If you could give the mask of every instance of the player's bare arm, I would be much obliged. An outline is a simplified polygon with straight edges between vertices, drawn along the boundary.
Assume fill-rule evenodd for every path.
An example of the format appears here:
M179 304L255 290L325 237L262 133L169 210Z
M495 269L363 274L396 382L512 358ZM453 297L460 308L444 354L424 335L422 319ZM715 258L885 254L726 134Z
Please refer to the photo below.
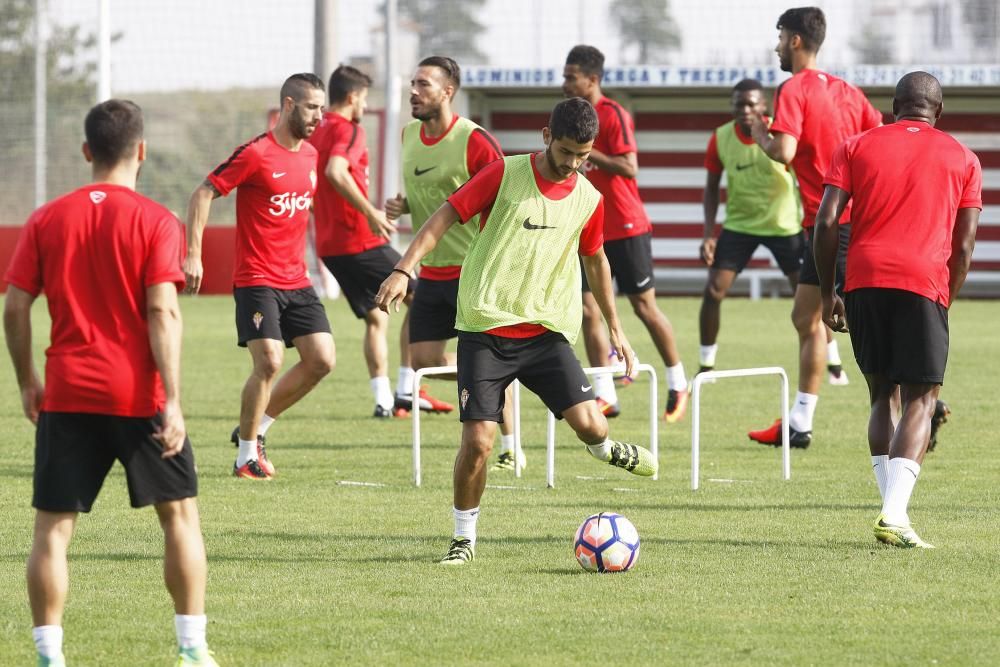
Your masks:
M186 221L187 233L187 252L183 264L183 269L185 276L185 293L196 294L200 289L203 276L202 251L202 241L204 230L208 220L212 200L221 196L219 192L207 178L193 192L189 201Z
M960 208L957 213L952 238L952 251L948 261L950 298L949 307L954 300L965 281L971 261L975 242L975 236L980 216L980 210L976 208Z
M751 135L754 140L771 159L783 164L789 164L796 156L798 140L794 137L784 133L770 133L766 122L762 114L756 114L751 117Z
M399 193L393 198L387 199L385 203L385 210L387 219L391 221L395 220L405 214L409 214L410 211L406 197Z
M35 297L28 292L9 284L4 305L4 327L6 344L15 369L16 377L21 394L22 406L25 415L32 423L37 424L44 393L44 387L35 367L32 352L30 310Z
M714 236L714 231L720 197L720 186L722 173L715 173L707 171L706 183L703 193L703 204L704 222L703 239L699 251L701 261L710 267L714 260L714 254L716 246L716 240Z
M427 255L454 224L460 220L458 212L449 202L446 202L428 219L414 238L403 257L396 265L393 271L382 284L375 300L375 305L385 312L389 312L389 308L394 305L397 313L408 288L409 280L415 276L415 269L423 257Z
M635 152L631 152L619 155L608 155L596 149L591 149L588 160L596 166L604 171L629 178L635 178L638 170L637 157Z
M847 332L848 328L843 300L837 295L835 286L836 276L836 263L839 241L839 220L850 199L850 193L834 186L827 185L815 220L813 253L819 279L822 302L822 315L824 323L834 331Z
M368 224L373 233L388 239L396 229L395 225L390 223L385 212L377 208L364 196L351 174L349 161L344 156L334 155L328 160L324 173L326 178L338 193L345 198L353 208L365 215Z
M633 372L634 360L634 353L624 334L617 312L613 295L610 267L603 248L591 256L581 256L586 276L594 297L608 325L610 342L619 361L625 363L625 374L631 376Z
M182 451L186 430L180 404L180 367L182 322L176 287L172 282L154 284L146 289L147 305L146 310L151 350L164 387L165 399L161 425L154 436L163 446L162 458L171 458Z

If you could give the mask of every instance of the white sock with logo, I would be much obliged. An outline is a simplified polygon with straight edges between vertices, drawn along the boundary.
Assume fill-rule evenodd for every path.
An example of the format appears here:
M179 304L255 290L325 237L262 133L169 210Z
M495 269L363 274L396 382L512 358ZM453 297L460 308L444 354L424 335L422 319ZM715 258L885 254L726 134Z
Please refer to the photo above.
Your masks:
M603 462L609 461L611 457L611 449L613 441L608 438L605 438L604 442L587 446L588 452L595 458Z
M887 486L882 509L882 513L887 523L903 526L909 525L907 509L921 466L916 461L900 457L890 459L888 463Z
M248 461L258 459L257 440L244 440L240 437L239 442L239 450L236 462L237 469L247 464Z
M388 376L379 376L370 379L370 386L374 396L376 404L387 410L391 410L394 404L394 400Z
M700 365L706 367L714 367L716 362L716 357L718 349L718 344L714 344L710 345L700 345L699 357Z
M409 396L412 391L412 384L415 371L410 367L399 366L396 388L396 396Z
M800 432L807 432L812 430L813 424L813 419L819 396L798 391L795 401L789 414L789 427Z
M33 627L32 633L37 652L41 656L45 658L52 659L58 658L62 654L63 634L63 627L56 625L44 625Z
M512 434L507 435L502 433L500 437L501 445L500 450L500 454L505 453L513 453L514 447L514 435Z
M181 649L188 649L199 648L207 646L206 636L207 616L203 614L201 615L185 615L177 614L175 617L175 628L178 645Z
M617 404L618 399L613 377L611 373L599 373L591 376L593 389L597 397L612 405Z
M271 417L265 413L262 417L258 429L258 435L262 436L266 435L267 431L273 424L276 420L276 418Z
M666 368L667 374L667 378L668 390L683 391L687 391L687 382L682 361L677 364Z
M884 500L886 491L888 471L888 465L889 459L888 455L872 455L871 459L873 471L881 498Z
M480 507L467 510L461 510L453 508L455 527L454 537L469 539L473 547L476 542L476 526L480 510Z

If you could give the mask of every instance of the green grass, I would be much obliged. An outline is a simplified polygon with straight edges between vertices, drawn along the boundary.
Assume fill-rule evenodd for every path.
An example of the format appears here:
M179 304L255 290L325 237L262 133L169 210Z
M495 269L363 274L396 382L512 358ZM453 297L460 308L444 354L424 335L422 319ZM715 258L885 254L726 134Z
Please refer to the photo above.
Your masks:
M443 664L891 664L996 664L1000 658L1000 569L995 410L996 304L962 301L953 308L951 365L943 394L954 410L937 451L929 455L910 509L920 535L939 547L933 552L908 552L878 546L870 534L879 501L866 448L867 397L845 336L840 343L852 385L823 388L811 449L793 452L791 481L780 480L780 451L748 443L745 431L766 425L779 413L774 378L725 380L704 389L701 490L689 491L690 419L661 431L661 480L637 479L590 459L560 423L556 489L544 488L544 414L537 399L525 391L523 417L528 467L522 479L492 474L490 483L517 487L486 491L476 561L468 567L446 569L436 565L452 531L450 471L460 429L454 416L425 418L423 488L411 486L410 420L375 423L360 347L361 326L342 301L328 303L338 346L338 368L305 401L280 419L268 436L279 479L257 485L229 477L235 449L228 442L250 358L234 345L231 299L202 297L185 301L184 407L201 474L200 504L209 557L209 640L222 665ZM162 540L152 510L129 510L121 470L115 467L92 514L81 518L71 552L71 591L64 623L69 664L166 665L173 655L172 607L160 580ZM0 478L0 664L29 664L34 660L23 568L31 537L32 427L23 417L11 368L0 366ZM781 364L795 383L797 350L787 301L731 301L724 304L719 368ZM601 510L624 512L641 532L642 554L636 570L623 575L588 575L573 561L571 537L585 516ZM697 300L675 299L661 302L674 323L689 371L697 363ZM625 415L611 424L614 438L645 441L645 381L621 393ZM644 362L657 359L650 340L630 311L626 312L626 330ZM36 350L48 323L41 303L35 307ZM455 396L453 385L437 381L432 390L445 399ZM346 486L342 480L378 483L385 486Z

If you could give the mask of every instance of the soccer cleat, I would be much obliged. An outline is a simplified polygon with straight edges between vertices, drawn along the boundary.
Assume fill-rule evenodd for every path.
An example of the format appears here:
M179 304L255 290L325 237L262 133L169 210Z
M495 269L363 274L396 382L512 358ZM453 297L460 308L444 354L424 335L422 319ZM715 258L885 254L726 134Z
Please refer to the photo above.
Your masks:
M947 403L939 399L936 402L935 410L931 420L931 428L928 449L929 452L935 449L937 441L937 434L940 426L947 422L951 411Z
M714 370L714 366L710 366L700 365L699 367L698 374Z
M443 565L462 565L474 559L474 547L468 538L454 537L447 554L438 562Z
M618 402L613 404L600 397L596 397L596 402L599 409L607 418L615 418L619 416L621 412Z
M179 649L178 658L175 667L219 667L214 658L214 653L205 647L183 649Z
M425 412L436 413L449 413L454 410L454 406L446 402L432 397L429 393L426 385L421 385L419 392L419 397L420 409ZM394 408L400 410L412 411L412 394L402 394L396 393L394 399Z
M37 660L37 667L65 667L66 664L64 656L60 653L57 657L45 657L39 654Z
M390 419L397 416L396 412L396 408L391 408L387 409L380 405L376 404L373 413L373 417L377 419Z
M682 419L686 411L689 396L689 392L685 389L679 390L670 389L668 392L668 398L664 414L665 420L669 423L675 423Z
M616 385L622 387L626 387L632 384L637 379L638 371L634 370L632 375L628 375L623 372L623 373L613 376L613 380ZM612 348L609 352L608 358L610 366L611 365L619 363L616 351ZM640 362L638 356L634 354L633 361L633 367L637 366Z
M264 471L258 460L252 459L239 468L234 461L233 471L233 475L238 478L243 478L261 481L270 480L271 476Z
M506 451L500 453L497 460L491 468L494 471L515 471L515 461L513 451ZM526 468L526 458L522 449L519 463L522 470Z
M747 434L750 439L762 444L778 447L782 446L782 438L781 429L782 423L780 417L768 428L756 431L751 431ZM790 447L803 449L808 448L811 443L812 435L812 431L798 431L789 426L789 441Z
M932 549L936 547L922 540L909 525L902 526L890 524L885 521L884 515L880 514L874 525L874 534L877 540L889 545L901 548L915 548Z
M266 440L266 436L258 434L257 439L257 449L259 466L268 477L273 477L276 471L273 465L267 456L265 444ZM239 425L233 431L231 435L231 442L238 447L239 441Z
M845 386L849 384L849 379L846 372L840 364L828 364L828 381L830 385L841 386Z
M649 477L655 475L659 465L649 450L643 447L627 443L611 441L611 451L606 461L610 465L621 468L637 476Z

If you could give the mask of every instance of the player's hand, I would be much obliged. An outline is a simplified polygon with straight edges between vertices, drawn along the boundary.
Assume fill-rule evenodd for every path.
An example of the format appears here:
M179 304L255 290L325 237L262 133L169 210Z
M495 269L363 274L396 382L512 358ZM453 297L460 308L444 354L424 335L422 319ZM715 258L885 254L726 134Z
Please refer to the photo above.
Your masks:
M830 329L836 332L849 332L844 303L839 295L834 294L832 297L824 295L822 303L823 321Z
M386 211L376 210L372 215L367 217L368 224L372 232L376 235L387 239L391 239L391 235L398 230L387 218Z
M21 388L21 393L22 407L25 415L32 423L37 425L38 419L44 396L44 387L39 377L35 373L28 384Z
M185 282L184 293L189 294L197 294L200 289L203 277L203 266L200 256L189 254L185 257L183 264L183 270L185 277Z
M634 353L623 332L620 327L609 328L609 337L613 353L617 360L625 364L625 375L629 377L633 376L635 357Z
M702 240L699 252L701 261L708 266L712 265L714 261L714 255L716 247L716 239L712 238Z
M180 453L183 448L186 437L186 430L183 416L179 404L175 402L167 402L161 415L161 424L154 430L153 438L159 442L163 448L161 459L171 458Z
M751 137L759 144L764 141L769 137L769 131L767 123L765 122L763 114L751 114L751 119L750 123L751 127Z
M385 200L385 217L390 221L396 220L401 216L409 211L406 199L401 193L397 193L397 195L393 198Z
M389 308L394 305L395 307L395 312L399 312L400 306L406 295L409 284L409 280L407 276L399 271L393 271L383 282L375 298L375 305L384 312L389 313Z

